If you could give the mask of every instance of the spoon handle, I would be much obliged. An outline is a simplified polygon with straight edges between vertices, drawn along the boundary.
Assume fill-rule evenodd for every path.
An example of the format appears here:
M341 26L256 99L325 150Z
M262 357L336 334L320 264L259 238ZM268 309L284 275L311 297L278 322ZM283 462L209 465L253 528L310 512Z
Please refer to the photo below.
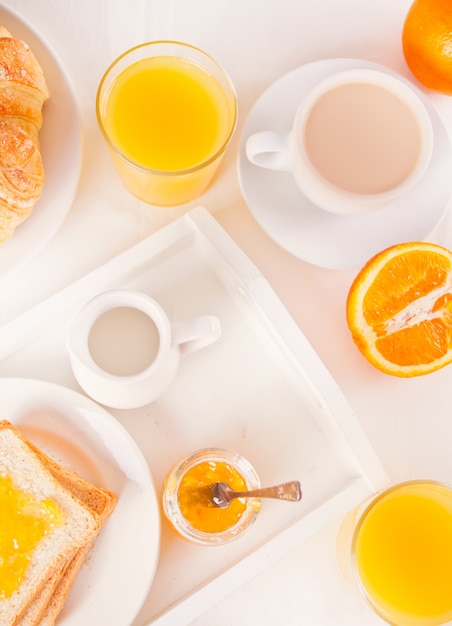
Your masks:
M299 481L290 481L279 485L251 490L244 492L234 492L234 498L239 497L254 497L271 498L290 501L299 501L302 496L301 487Z

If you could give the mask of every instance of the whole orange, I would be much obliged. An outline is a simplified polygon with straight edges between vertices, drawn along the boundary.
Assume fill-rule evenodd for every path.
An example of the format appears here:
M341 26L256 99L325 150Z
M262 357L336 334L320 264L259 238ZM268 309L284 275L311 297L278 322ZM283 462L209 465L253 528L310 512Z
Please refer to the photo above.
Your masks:
M402 33L402 43L404 56L408 66L416 78L426 87L444 94L452 95L452 0L414 0L406 17Z

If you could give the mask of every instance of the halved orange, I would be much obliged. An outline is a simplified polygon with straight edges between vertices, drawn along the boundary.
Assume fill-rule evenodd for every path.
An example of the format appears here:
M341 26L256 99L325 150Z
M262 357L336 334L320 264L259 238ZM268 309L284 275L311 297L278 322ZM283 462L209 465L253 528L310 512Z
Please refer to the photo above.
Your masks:
M361 352L373 365L383 372L402 377L410 377L430 373L452 362L452 252L440 245L422 242L411 242L392 246L377 254L365 264L354 280L349 290L346 306L347 322L354 341Z

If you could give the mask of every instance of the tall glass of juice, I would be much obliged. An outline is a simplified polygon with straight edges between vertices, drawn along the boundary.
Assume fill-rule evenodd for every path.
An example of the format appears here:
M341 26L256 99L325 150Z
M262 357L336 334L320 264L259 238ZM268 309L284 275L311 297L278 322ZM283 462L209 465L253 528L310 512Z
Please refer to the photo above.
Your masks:
M374 610L382 619L395 626L435 626L448 623L452 620L452 488L434 481L409 481L389 488L378 495L364 510L357 521L352 540L352 566L357 583L363 595Z
M237 100L234 88L227 74L217 62L201 50L185 43L170 41L154 41L137 46L123 53L106 71L99 85L96 102L97 120L108 146L121 181L134 196L148 203L163 206L180 205L195 199L208 187L233 136L237 119Z

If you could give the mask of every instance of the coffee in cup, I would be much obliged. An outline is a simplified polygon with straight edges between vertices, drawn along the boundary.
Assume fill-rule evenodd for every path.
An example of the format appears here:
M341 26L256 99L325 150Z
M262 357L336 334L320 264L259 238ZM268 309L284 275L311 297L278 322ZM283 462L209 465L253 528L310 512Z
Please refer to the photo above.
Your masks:
M335 74L318 83L299 104L290 132L264 130L251 135L246 142L246 156L255 165L270 169L291 172L301 191L318 207L333 214L346 215L363 214L382 207L411 188L423 175L430 161L433 147L433 133L430 117L422 101L409 85L394 75L379 70L367 69L355 69Z

